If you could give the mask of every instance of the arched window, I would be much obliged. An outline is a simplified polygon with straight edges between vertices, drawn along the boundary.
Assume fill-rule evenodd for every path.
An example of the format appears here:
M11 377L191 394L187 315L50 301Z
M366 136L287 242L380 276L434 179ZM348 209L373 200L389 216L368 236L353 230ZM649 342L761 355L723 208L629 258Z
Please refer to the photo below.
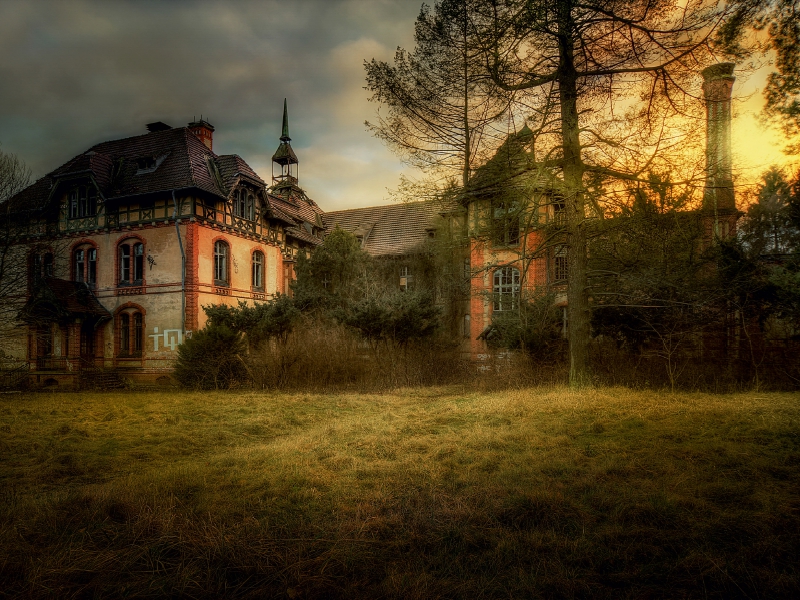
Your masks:
M72 219L94 216L96 213L96 191L93 186L80 185L71 190L68 197L69 201L69 218Z
M120 285L141 285L144 277L144 244L137 240L126 240L118 246L119 266L119 281Z
M97 249L90 245L85 244L78 247L73 250L73 281L84 282L91 286L96 285L97 279Z
M494 311L501 311L512 310L517 307L520 285L520 273L518 269L510 267L504 267L494 271L493 286L494 302L493 307Z
M119 312L117 318L118 342L118 357L123 358L137 358L142 356L143 349L144 325L143 313L135 308L130 308Z
M263 291L264 287L263 281L264 269L264 254L260 251L254 251L252 258L252 287L259 291Z
M255 220L255 197L252 193L248 193L247 199L246 210L246 218L249 220Z
M214 249L214 281L215 285L227 286L229 283L229 270L228 266L229 256L229 246L225 241L219 240L215 242Z

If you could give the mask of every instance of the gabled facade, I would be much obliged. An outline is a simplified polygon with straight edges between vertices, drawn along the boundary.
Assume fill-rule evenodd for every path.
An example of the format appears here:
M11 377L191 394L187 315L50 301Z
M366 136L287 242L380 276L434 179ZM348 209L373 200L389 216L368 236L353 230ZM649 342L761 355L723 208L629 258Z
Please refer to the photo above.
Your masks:
M10 200L12 217L23 230L29 273L27 290L19 290L20 317L23 323L11 352L18 359L26 359L39 380L67 381L83 371L100 368L126 369L132 379L153 380L170 373L178 344L205 324L204 305L263 301L288 290L297 251L321 244L322 211L300 188L296 177L289 181L277 177L270 186L239 156L213 153L213 126L202 120L176 129L162 123L150 124L145 135L98 144L59 167ZM294 155L288 142L282 138L280 149ZM284 132L288 134L288 121L284 112Z

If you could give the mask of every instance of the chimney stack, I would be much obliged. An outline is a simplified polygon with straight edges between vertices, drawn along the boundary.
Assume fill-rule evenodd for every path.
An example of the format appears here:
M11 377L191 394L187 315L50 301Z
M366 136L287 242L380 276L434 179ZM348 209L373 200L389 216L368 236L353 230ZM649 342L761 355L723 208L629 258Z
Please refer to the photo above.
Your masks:
M207 146L209 150L213 150L213 133L215 129L211 124L201 118L201 120L192 122L188 124L188 128Z
M704 79L703 88L706 107L707 130L706 153L706 181L703 200L703 209L717 213L736 211L732 178L731 143L731 97L733 84L735 80L733 74L735 63L719 63L708 67L701 72Z

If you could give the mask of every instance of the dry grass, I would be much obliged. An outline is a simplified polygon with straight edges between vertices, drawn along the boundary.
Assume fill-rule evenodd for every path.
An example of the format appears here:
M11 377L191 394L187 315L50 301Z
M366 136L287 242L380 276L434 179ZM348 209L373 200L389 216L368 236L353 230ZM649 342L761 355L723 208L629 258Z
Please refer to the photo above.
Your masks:
M380 395L327 395L256 393L50 394L0 396L0 595L29 598L527 598L795 598L800 591L800 396L796 394L670 394L613 389L575 393L559 387L485 393L442 388L406 390Z

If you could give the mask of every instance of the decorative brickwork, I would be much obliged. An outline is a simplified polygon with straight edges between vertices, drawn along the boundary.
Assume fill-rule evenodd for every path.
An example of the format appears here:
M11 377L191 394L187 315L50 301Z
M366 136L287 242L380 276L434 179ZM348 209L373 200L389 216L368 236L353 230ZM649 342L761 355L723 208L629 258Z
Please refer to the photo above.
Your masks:
M198 248L199 228L197 222L189 222L185 227L185 252L186 256L185 289L185 329L188 331L193 331L198 329L198 313L199 309L198 294L199 277L198 270Z

